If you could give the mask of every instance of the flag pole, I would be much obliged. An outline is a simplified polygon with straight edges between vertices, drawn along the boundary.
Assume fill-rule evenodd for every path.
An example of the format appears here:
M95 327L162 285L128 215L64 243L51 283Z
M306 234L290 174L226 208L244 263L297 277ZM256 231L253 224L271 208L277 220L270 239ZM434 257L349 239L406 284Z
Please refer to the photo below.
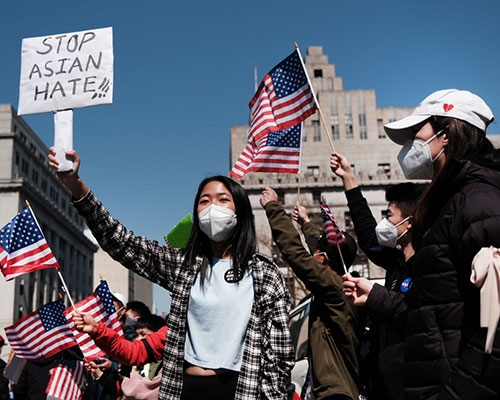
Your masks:
M79 311L78 310L75 305L71 295L67 287L64 279L59 269L58 268L57 272L60 279L62 283L64 290L68 296L68 298L75 311Z
M337 241L337 248L342 262L345 273L346 274L348 274L348 271L343 257L339 243Z
M297 51L300 60L303 68L309 85L311 89L312 94L317 107L322 124L323 127L327 135L332 151L333 153L335 150L331 136L327 126L322 112L321 111L320 105L315 95L312 84L311 83L304 63L297 42L295 42L296 51Z
M71 295L67 287L64 279L61 273L59 268L56 268L59 277L63 285L63 287L66 293L67 294L71 304L74 308L76 311L76 308ZM42 233L43 233L37 219L35 214L31 208L30 204L28 200L25 200L27 207L29 208L32 215L38 227Z

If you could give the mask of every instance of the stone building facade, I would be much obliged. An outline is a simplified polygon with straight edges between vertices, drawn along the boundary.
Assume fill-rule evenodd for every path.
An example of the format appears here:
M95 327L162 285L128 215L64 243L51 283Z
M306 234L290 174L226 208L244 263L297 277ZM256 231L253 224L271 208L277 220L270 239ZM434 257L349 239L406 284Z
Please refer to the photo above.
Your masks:
M0 228L5 225L29 203L48 243L61 268L60 272L74 301L79 301L90 295L99 282L100 277L106 279L111 290L121 292L130 300L137 299L145 302L148 306L152 307L152 284L130 272L102 252L91 237L86 234L84 221L71 205L71 195L48 166L47 157L49 149L23 119L16 112L10 104L0 104ZM9 282L0 276L0 291L2 295L2 306L0 310L0 333L4 336L3 328L16 322L19 318L62 295L69 306L69 299L62 289L61 279L55 269L47 269L22 275Z

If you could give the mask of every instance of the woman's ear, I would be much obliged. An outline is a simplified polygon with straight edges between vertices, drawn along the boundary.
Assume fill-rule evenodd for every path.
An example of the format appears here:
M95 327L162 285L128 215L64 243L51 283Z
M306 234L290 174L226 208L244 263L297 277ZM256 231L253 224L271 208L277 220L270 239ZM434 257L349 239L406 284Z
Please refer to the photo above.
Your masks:
M441 141L441 142L443 145L443 147L447 147L448 145L448 137L446 133L443 134L439 137Z

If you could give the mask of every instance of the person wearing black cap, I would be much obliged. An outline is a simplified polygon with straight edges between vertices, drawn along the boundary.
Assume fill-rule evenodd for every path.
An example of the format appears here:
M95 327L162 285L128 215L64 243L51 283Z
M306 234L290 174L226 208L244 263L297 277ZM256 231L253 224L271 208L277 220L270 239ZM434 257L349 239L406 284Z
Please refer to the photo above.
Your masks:
M310 245L313 254L303 246L299 232L295 229L292 219L285 211L279 202L277 193L269 187L262 192L260 202L268 218L274 240L286 262L313 295L309 319L309 328L311 384L314 396L316 400L331 399L358 399L361 385L359 381L358 356L359 335L364 327L355 307L346 301L342 288L342 273L351 266L356 256L357 248L355 240L345 232L347 243L340 246L342 257L337 247L328 245L325 235L319 238L319 229L312 223L303 224L302 229L307 238L316 238L317 242Z
M0 359L0 400L6 400L10 399L9 385L9 381L8 379L4 377L4 371L6 366L6 362L1 358ZM0 352L1 354L5 342L4 338L0 335Z
M407 308L406 329L403 353L404 363L403 367L404 399L487 399L500 398L500 337L498 317L484 324L483 313L489 310L482 293L486 288L476 281L473 261L481 250L500 247L500 153L486 137L486 127L495 119L488 105L478 96L468 91L451 89L436 91L424 99L411 115L386 125L385 130L390 139L403 146L397 158L406 178L431 180L430 185L417 206L412 223L412 244L416 251L413 266L413 284L407 292ZM498 272L491 271L493 291L499 291Z

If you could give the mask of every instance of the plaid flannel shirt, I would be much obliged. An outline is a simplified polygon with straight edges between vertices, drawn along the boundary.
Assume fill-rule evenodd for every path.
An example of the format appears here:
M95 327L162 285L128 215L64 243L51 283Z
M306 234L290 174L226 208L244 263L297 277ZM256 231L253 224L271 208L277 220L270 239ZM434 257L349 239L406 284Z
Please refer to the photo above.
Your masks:
M191 268L183 268L184 251L170 248L157 242L134 234L113 218L93 193L89 192L83 199L73 203L85 221L102 248L114 259L129 269L170 291L172 295L172 302L167 324L168 330L163 361L163 368L159 399L179 399L182 391L187 312L189 298L191 287L202 263L201 257ZM287 399L287 388L293 363L294 352L288 325L290 298L283 276L276 265L264 255L255 254L251 263L254 282L254 300L245 339L242 365L237 385L235 399L241 400L258 399Z

